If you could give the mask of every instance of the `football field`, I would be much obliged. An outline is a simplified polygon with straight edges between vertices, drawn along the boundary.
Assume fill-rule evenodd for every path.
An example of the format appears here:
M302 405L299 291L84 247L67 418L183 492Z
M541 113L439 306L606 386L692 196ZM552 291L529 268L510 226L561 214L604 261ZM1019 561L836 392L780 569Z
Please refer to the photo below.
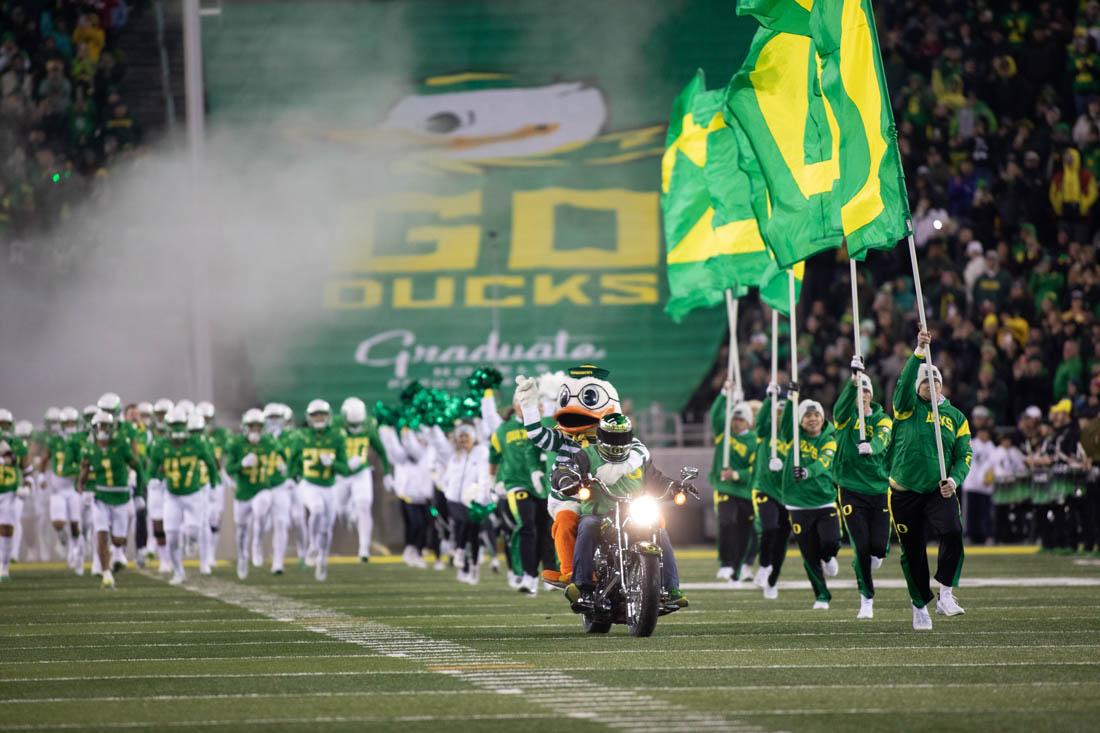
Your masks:
M958 598L968 613L951 619L936 615L932 632L914 632L895 551L882 569L874 621L856 621L858 602L849 555L843 556L831 610L817 612L798 557L788 557L782 589L778 601L765 601L757 590L731 590L715 580L712 551L683 551L681 569L691 607L661 619L652 639L632 639L620 625L604 636L585 636L559 593L521 596L485 568L479 587L457 584L451 571L414 570L393 562L333 564L326 584L295 567L278 579L258 570L242 584L223 562L211 579L192 574L184 587L170 587L156 573L121 572L117 592L99 591L97 580L50 568L15 565L11 583L0 587L0 730L117 730L122 729L496 731L678 730L899 731L1095 731L1100 719L1100 560L1034 554L1031 549L969 549Z

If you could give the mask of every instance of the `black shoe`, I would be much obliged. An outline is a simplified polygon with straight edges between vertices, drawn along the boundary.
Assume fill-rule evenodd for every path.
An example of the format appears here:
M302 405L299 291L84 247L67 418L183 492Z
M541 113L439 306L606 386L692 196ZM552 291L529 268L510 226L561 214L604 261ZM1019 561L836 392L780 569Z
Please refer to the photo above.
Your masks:
M370 562L370 557L368 556L360 556L360 562L365 564Z

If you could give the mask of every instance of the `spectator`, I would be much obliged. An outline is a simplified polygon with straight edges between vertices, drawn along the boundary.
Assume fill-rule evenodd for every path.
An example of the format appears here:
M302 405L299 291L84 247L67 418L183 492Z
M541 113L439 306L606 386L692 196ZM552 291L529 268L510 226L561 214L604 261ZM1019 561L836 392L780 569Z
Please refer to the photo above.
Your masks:
M1060 226L1064 227L1078 241L1089 238L1088 226L1090 211L1097 198L1097 186L1096 181L1089 172L1081 167L1081 155L1075 148L1066 148L1062 155L1062 165L1052 178L1049 191L1051 206Z
M1053 386L1053 395L1055 402L1062 399L1069 393L1069 385L1073 383L1079 385L1083 374L1083 366L1080 356L1080 349L1077 340L1066 340L1062 347L1062 357L1055 372Z
M996 250L988 249L984 255L985 271L975 279L971 296L975 313L986 313L984 309L987 305L992 308L992 312L998 312L1007 301L1011 286L1011 278L1007 273L1000 269L1000 256Z

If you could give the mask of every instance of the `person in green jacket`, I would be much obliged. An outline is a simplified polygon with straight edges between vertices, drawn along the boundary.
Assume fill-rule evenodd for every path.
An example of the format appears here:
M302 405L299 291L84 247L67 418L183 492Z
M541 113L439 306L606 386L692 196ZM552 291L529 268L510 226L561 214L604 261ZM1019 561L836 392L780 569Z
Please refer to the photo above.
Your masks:
M799 466L794 466L794 450L789 450L786 456L783 474L783 501L790 514L791 529L799 546L805 570L815 594L814 610L828 610L831 597L825 578L835 576L838 571L836 556L840 548L840 521L835 499L835 486L831 475L832 463L836 450L836 442L833 427L826 421L822 404L813 400L804 400L798 404L799 428ZM788 418L779 425L779 438L787 443L793 443L793 426ZM793 407L789 397L784 412L788 416Z
M887 457L891 439L893 423L879 403L873 401L873 387L870 379L863 371L862 359L858 357L852 361L853 375L840 392L833 410L833 423L837 444L833 475L838 488L838 499L844 524L854 555L853 564L861 597L857 619L873 619L874 588L871 571L880 567L888 551L890 533L889 512L887 505L888 480ZM856 399L863 401L864 433L860 432L859 407Z
M970 428L966 417L941 394L942 378L938 369L921 362L932 338L927 331L920 331L917 347L904 366L893 394L894 430L888 504L892 521L901 544L901 565L912 601L914 629L927 630L933 626L926 606L932 599L926 543L930 536L939 536L939 553L935 578L940 584L940 594L936 606L937 613L949 616L963 614L964 610L954 598L953 589L958 584L963 562L963 536L960 504L956 493L969 471L971 459ZM941 479L936 447L930 381L935 382L946 477Z
M759 567L753 582L762 589L764 599L775 600L778 595L777 583L786 554L791 529L789 515L783 504L782 466L788 447L777 435L776 446L776 464L771 466L771 401L778 399L779 389L777 384L773 383L768 386L766 398L759 409L755 423L758 442L752 477L752 493L755 516L761 531L759 555ZM782 416L782 404L777 415Z
M715 437L715 450L709 480L714 489L714 504L717 517L718 579L741 581L743 563L753 531L754 515L751 482L759 438L752 430L753 418L751 407L743 401L733 406L729 435L724 437L725 419L725 397L721 394L712 407L712 418L720 418ZM724 468L725 442L729 444L729 466Z

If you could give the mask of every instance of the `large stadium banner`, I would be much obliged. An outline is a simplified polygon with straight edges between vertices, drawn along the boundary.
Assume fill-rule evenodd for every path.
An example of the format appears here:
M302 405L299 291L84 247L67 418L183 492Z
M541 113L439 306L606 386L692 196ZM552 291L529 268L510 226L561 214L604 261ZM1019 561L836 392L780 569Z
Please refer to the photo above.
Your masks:
M664 312L667 283L659 201L667 112L682 83L701 67L714 79L728 79L744 57L756 22L736 17L732 1L586 3L586 1L408 2L226 3L220 16L204 23L205 73L212 124L277 116L310 98L309 121L288 126L287 141L355 157L382 140L398 141L403 153L386 162L386 184L349 210L337 262L323 286L295 296L319 313L288 350L273 353L262 344L248 344L259 396L301 406L311 397L385 399L413 378L435 387L457 389L474 368L491 363L509 377L593 361L608 368L621 394L639 410L654 402L678 411L709 369L725 333L722 309L697 311L675 325ZM330 79L340 79L339 94L314 94ZM348 69L361 68L369 88L348 81Z

